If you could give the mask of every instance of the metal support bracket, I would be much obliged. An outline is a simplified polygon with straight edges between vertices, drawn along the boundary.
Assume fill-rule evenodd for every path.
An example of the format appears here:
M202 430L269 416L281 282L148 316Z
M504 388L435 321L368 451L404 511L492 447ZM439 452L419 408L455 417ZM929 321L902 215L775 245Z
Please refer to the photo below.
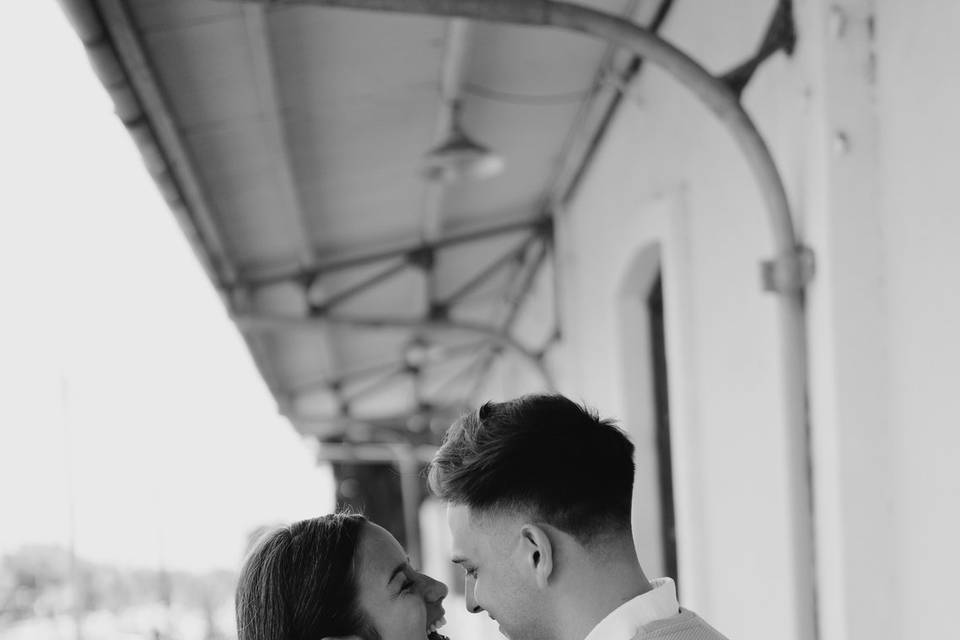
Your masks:
M792 293L803 289L812 280L815 273L815 256L812 250L799 244L793 251L761 263L761 274L763 287L765 291L777 293Z
M793 13L792 0L779 0L762 41L754 55L743 63L722 76L721 80L726 83L737 96L741 96L746 87L759 67L769 58L781 50L788 56L792 55L797 42L797 36Z

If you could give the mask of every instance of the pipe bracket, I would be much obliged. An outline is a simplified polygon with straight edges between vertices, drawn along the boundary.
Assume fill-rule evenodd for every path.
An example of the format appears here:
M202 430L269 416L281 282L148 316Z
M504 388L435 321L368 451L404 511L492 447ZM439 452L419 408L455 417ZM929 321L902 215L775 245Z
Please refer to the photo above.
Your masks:
M797 245L794 250L761 263L761 277L764 291L784 294L800 291L812 280L815 273L815 255L811 249L802 245Z

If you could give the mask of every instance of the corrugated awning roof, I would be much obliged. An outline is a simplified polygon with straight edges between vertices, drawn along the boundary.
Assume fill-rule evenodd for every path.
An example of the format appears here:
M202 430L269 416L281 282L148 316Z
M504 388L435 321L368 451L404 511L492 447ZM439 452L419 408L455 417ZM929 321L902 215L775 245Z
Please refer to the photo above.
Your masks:
M448 418L488 388L497 371L525 370L546 386L544 358L557 335L552 247L552 215L581 173L593 137L616 97L618 75L630 72L632 59L580 35L527 28L335 9L256 6L204 0L71 0L63 2L152 173L242 330L259 367L280 406L299 430L326 438L430 437L431 418ZM506 159L506 171L488 180L440 184L423 180L422 158L449 131L451 100L461 105L465 130ZM636 12L638 2L599 0L589 3L609 12Z

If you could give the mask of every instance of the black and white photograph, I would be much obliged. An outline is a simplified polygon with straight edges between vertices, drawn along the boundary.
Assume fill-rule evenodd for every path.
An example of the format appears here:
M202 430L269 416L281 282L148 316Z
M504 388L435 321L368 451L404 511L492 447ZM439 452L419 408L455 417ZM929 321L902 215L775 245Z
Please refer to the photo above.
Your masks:
M31 0L5 4L0 27L0 639L13 640L894 640L959 637L952 615L960 591L960 199L960 1L940 0Z

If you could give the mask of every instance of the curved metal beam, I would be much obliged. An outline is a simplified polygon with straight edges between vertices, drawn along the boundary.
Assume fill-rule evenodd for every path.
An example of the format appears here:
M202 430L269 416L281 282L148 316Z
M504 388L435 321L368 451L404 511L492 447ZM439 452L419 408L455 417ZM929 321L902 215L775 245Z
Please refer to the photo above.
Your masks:
M484 21L535 26L549 26L587 34L623 47L658 65L698 96L730 130L754 173L768 210L778 254L793 254L797 244L785 189L767 145L730 87L720 79L715 77L689 56L657 35L622 17L608 14L594 8L553 0L241 0L270 6L297 5L338 7L372 11L468 18Z

